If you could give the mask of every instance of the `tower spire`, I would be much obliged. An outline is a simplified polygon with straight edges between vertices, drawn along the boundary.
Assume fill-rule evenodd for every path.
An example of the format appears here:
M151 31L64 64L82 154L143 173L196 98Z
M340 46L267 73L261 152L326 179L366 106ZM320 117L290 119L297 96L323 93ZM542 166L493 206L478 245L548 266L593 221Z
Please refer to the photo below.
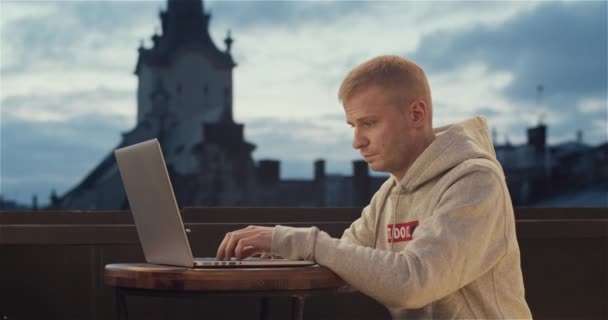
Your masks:
M181 43L199 40L201 36L208 37L208 24L210 16L203 11L203 2L200 0L167 0L168 3L166 12L161 13L161 17L163 30L163 34L167 34L167 36Z
M221 50L215 45L210 36L208 25L209 27L210 14L204 12L203 0L167 0L166 10L160 12L159 15L161 21L159 33L157 30L152 37L152 46L148 49L141 48L137 64L135 70L135 74L139 74L139 70L140 64L155 65L163 66L168 64L174 54L179 50L183 48L188 48L198 50L203 50L207 52L206 56L210 59L213 64L222 69L233 69L236 65L229 51L233 40L229 37L228 51Z
M227 32L227 35L224 41L226 45L226 52L229 53L230 53L232 44L234 41L234 40L231 36L231 31L230 28Z

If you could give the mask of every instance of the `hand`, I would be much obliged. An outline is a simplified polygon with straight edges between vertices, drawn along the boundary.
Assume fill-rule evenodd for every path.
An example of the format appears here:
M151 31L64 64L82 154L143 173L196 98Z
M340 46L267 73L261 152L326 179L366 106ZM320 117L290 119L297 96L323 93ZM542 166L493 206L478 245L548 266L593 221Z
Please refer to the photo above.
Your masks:
M249 226L246 228L227 233L218 248L216 256L217 260L229 260L233 255L238 260L260 254L262 257L269 256L271 248L273 227Z

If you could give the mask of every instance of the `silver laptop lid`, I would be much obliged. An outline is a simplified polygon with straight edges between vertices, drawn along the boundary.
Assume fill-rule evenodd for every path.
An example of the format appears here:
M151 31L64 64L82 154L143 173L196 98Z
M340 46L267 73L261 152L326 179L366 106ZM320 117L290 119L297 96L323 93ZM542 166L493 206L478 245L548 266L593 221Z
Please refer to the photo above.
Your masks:
M192 253L177 204L159 142L156 138L114 151L140 241L147 263L164 264L190 267L194 265Z

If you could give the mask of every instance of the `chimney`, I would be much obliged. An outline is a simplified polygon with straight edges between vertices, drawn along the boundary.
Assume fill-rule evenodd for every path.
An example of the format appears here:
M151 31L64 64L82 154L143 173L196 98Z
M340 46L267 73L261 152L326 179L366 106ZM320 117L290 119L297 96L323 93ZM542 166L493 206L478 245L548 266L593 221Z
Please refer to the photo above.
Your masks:
M327 201L328 197L326 187L325 160L319 159L314 162L314 181L316 185L316 189L318 202L318 205L323 207L327 205Z
M32 210L37 211L38 209L38 202L37 195L34 194L32 197Z
M580 130L577 130L576 134L577 140L576 138L577 143L582 144L583 144L583 131L579 129Z
M370 200L371 196L370 191L370 179L368 165L364 160L354 160L353 163L353 178L352 182L353 192L353 206L364 206L368 204Z
M280 166L280 162L277 160L260 160L259 162L257 171L258 175L258 180L261 184L266 185L271 185L277 183L279 180Z
M536 127L527 129L528 144L534 147L537 152L542 152L545 150L546 140L546 136L547 128L545 124L540 124Z
M325 179L325 162L323 159L319 159L314 162L314 177L315 181L320 181Z

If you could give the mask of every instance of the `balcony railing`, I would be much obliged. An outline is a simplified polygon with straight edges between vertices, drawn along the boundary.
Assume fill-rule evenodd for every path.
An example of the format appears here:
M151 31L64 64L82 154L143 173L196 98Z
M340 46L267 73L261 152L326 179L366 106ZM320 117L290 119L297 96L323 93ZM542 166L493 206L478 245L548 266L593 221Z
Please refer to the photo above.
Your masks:
M145 261L129 211L46 211L20 212L0 211L0 319L115 319L115 310L113 290L103 285L103 267L110 263ZM517 230L521 252L527 300L536 319L608 319L608 208L516 208ZM198 207L181 210L186 226L191 229L190 240L195 256L214 256L216 246L226 232L249 224L307 226L315 225L337 238L360 213L360 208L246 208ZM128 301L130 319L257 319L260 304L257 298L249 297L232 298L205 296L189 299L131 297ZM358 293L328 297L312 298L307 303L305 314L306 319L389 319L388 313L380 304ZM290 301L286 298L277 297L270 300L271 318L282 319L289 316Z

